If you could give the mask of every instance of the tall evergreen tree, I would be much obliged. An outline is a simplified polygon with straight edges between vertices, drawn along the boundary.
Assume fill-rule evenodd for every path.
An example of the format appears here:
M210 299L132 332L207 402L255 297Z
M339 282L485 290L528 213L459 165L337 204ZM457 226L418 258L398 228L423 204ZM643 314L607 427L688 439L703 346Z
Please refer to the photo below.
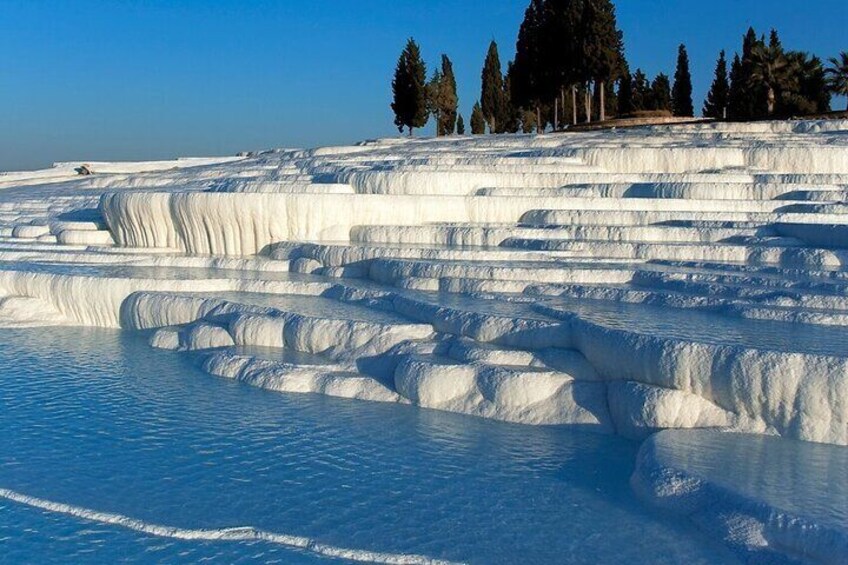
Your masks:
M475 135L486 134L486 122L480 103L476 101L473 107L470 121L471 129L471 133Z
M619 106L620 102L615 87L616 83L613 79L609 79L606 84L604 89L605 95L603 99L603 105L601 102L600 92L596 91L597 96L596 101L598 109L598 117L600 120L601 114L601 108L603 110L604 119L608 119L612 116L617 116L619 113Z
M661 72L654 80L651 85L651 100L650 109L655 110L664 110L671 111L672 107L671 94L671 86L669 77Z
M507 65L507 71L505 75L503 83L504 111L504 126L503 128L505 133L516 133L520 127L520 117L518 109L512 101L512 82L514 74L514 64L511 60Z
M767 91L759 81L753 81L753 74L754 70L753 53L758 47L764 45L764 39L758 37L754 29L750 27L743 39L741 63L740 86L742 94L740 104L738 119L748 120L761 118L767 115Z
M674 116L689 117L694 116L694 109L692 97L693 86L690 71L690 67L688 54L685 45L681 44L678 50L678 56L672 93L672 108Z
M504 90L502 70L496 42L492 41L489 46L482 73L481 109L491 132L496 133L503 133L506 121L506 106L504 98Z
M442 80L442 75L440 70L436 69L426 86L427 102L428 113L433 116L436 122L436 135L437 137L442 135L439 125L440 108L439 107L439 97Z
M458 114L457 118L456 127L456 131L457 135L461 135L459 136L465 135L465 125L464 120L461 114Z
M401 133L406 126L411 137L414 128L423 127L428 121L428 102L426 78L426 68L420 54L420 48L414 40L410 38L398 61L392 83L393 99L391 106L395 114L395 124Z
M541 60L543 67L537 80L540 85L540 97L554 108L554 128L558 128L560 124L568 122L571 118L566 119L566 115L575 113L575 106L574 86L586 80L583 69L582 48L583 35L581 31L583 11L582 0L547 0L544 4L543 19L541 28L543 53Z
M604 101L606 81L618 78L622 66L623 36L617 25L615 8L611 0L583 0L583 10L580 24L581 40L581 77L588 83L594 83L596 88L600 89L600 100ZM590 95L587 99L586 115L591 117ZM600 119L605 119L604 103L601 103Z
M517 107L527 109L537 107L541 99L542 91L540 82L542 67L542 56L545 50L542 45L543 31L546 6L545 0L531 0L520 27L516 44L516 52L513 71L510 82L512 103Z
M728 102L730 86L728 80L728 75L726 54L723 49L720 53L715 69L714 78L703 108L703 116L719 120L726 119L728 108Z
M634 110L633 95L633 80L629 70L625 68L619 82L618 99L618 113L622 116L631 114Z
M742 62L740 56L736 54L731 65L729 90L728 95L728 115L731 120L745 120L748 116L748 104L746 98L746 94L747 86L744 77L744 72Z
M633 111L642 111L650 109L652 95L651 88L646 76L642 70L637 68L632 78L632 91L631 102Z
M441 68L435 74L430 87L431 109L436 119L436 129L437 136L451 135L454 131L457 117L458 100L456 82L451 61L445 54L441 56Z

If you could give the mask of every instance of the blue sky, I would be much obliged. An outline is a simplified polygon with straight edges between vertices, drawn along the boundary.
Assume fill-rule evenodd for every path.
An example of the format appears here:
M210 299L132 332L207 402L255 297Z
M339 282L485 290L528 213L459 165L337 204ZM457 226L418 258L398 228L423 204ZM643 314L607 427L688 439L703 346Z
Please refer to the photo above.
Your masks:
M38 168L63 159L151 159L187 155L230 154L243 150L343 143L397 133L392 124L390 79L398 55L409 35L418 39L427 62L434 65L442 51L453 59L458 81L461 109L466 118L479 93L480 70L489 40L498 41L503 63L512 57L517 30L528 0L174 0L116 1L0 0L0 170ZM697 109L709 85L716 57L720 49L736 50L749 24L762 31L777 27L787 48L806 50L827 58L848 47L848 9L844 0L709 0L617 0L619 23L624 31L628 61L650 73L673 72L677 45L685 41L691 54Z

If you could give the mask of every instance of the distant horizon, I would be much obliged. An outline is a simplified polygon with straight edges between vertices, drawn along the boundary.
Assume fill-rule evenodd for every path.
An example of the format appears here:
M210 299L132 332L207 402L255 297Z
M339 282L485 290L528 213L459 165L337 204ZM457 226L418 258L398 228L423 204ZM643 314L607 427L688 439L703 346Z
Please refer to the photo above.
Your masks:
M452 58L457 77L461 113L468 124L471 107L479 97L480 74L489 40L497 40L503 64L513 58L518 28L529 0L493 1L482 10L460 0L396 1L388 8L385 2L232 1L204 2L200 0L132 2L79 2L0 0L4 15L0 51L0 171L41 169L62 161L138 161L235 154L284 147L318 147L400 135L392 122L390 81L395 62L408 37L415 37L431 72L442 52ZM685 43L691 58L696 115L700 113L719 51L726 50L731 59L749 25L763 35L776 27L787 49L811 52L825 60L847 49L848 9L841 0L821 0L799 12L795 2L774 2L766 10L758 0L717 0L703 5L684 0L619 0L616 4L630 69L642 68L648 75L673 74L678 43ZM833 110L844 110L845 98L834 98ZM418 136L433 135L432 121Z

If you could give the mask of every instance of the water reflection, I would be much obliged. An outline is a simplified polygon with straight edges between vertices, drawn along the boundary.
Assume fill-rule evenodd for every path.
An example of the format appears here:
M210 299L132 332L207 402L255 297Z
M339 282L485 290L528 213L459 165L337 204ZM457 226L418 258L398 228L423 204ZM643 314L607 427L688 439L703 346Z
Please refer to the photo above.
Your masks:
M273 393L200 373L188 356L151 350L141 337L107 330L55 329L0 331L0 425L6 439L0 445L0 486L41 498L128 515L148 522L191 528L242 525L317 538L324 543L377 551L412 552L446 559L484 563L593 562L719 562L731 559L723 549L707 542L696 532L653 513L634 499L627 484L637 446L625 440L552 428L518 426L399 405ZM93 549L100 560L113 561L126 553L160 560L189 561L210 557L225 563L262 554L264 559L313 559L275 548L153 539L2 503L0 533L14 555L44 561ZM28 537L19 534L25 527L52 535Z

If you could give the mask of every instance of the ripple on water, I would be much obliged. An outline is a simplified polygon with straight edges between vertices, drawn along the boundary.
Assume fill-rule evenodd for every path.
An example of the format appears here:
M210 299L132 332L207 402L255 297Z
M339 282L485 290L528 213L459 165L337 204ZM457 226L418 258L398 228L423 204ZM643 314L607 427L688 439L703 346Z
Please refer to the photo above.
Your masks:
M182 528L219 528L248 525L263 530L313 538L325 544L380 552L424 554L436 558L484 563L595 562L713 563L732 560L726 551L704 540L696 531L650 511L634 498L628 483L638 445L619 438L583 434L557 428L519 426L397 405L268 392L201 373L186 356L149 349L141 337L101 329L0 330L0 426L5 436L0 445L0 487L31 496ZM126 558L133 561L249 561L312 562L319 557L259 542L188 541L160 538L0 500L0 539L10 560L101 562Z

